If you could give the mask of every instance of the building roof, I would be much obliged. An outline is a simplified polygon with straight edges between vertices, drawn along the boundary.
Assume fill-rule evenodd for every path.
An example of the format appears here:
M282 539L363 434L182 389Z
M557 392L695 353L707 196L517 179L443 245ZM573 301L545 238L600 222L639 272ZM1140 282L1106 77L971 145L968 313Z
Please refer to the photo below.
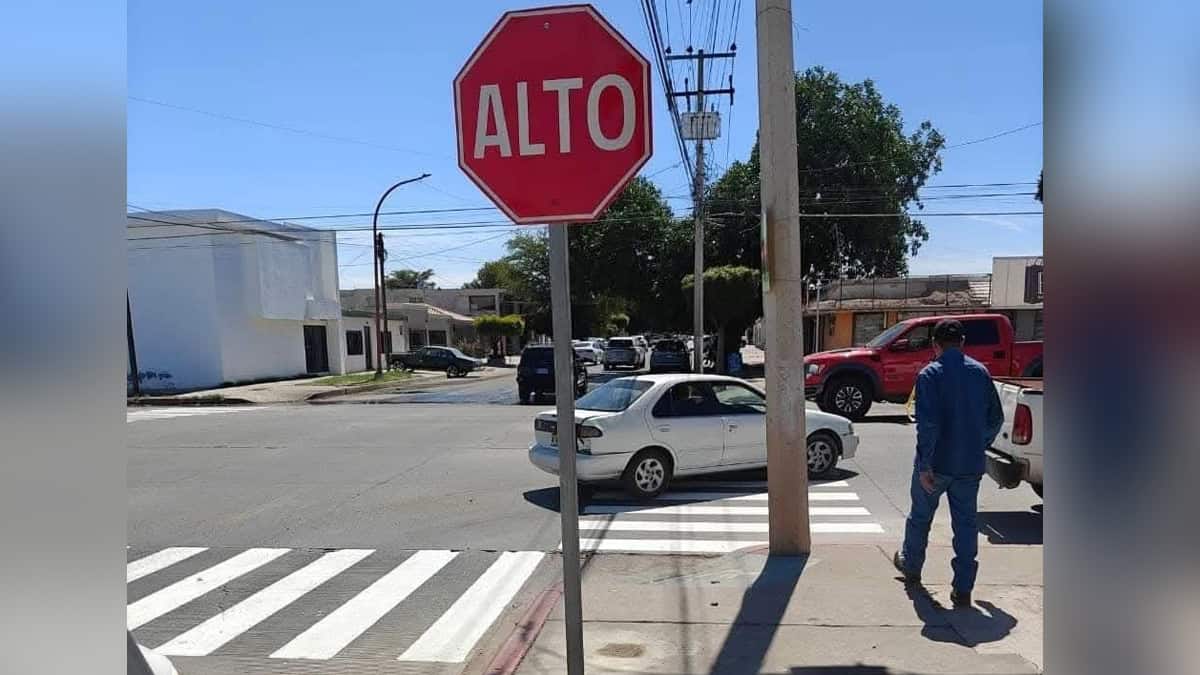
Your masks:
M181 227L216 233L260 234L288 240L299 240L310 239L313 233L334 233L330 231L313 228L282 221L265 220L221 209L183 209L175 210L127 212L127 229L132 231L129 238L134 239L147 237L161 232L165 227Z

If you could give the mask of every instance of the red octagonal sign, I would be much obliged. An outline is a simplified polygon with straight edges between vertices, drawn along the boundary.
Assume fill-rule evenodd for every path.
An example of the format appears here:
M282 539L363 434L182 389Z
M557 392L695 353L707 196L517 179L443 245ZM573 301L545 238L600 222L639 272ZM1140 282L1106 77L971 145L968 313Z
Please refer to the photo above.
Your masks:
M574 222L595 220L651 156L650 65L590 4L512 11L504 14L475 50L454 81L459 166L511 218L518 223Z

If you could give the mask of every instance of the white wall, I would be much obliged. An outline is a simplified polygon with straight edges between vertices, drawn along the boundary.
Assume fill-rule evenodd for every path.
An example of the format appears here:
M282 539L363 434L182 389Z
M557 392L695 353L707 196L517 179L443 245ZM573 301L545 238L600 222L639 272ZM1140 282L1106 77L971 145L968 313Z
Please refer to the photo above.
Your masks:
M991 308L1000 309L1040 308L1042 304L1029 304L1025 302L1025 269L1032 265L1042 265L1044 259L1038 255L1028 257L999 257L993 258L993 265L991 293Z
M342 318L342 341L341 349L345 357L345 372L358 372L366 370L366 355L350 355L346 353L344 332L353 330L362 333L365 328L370 335L372 359L376 348L376 337L373 317L355 317ZM392 352L397 353L409 350L406 323L397 319L390 319L386 324L386 330L392 331ZM363 345L366 352L367 343L364 339Z
M188 245L179 245L178 240L130 241L127 259L129 267L128 287L139 371L144 374L154 373L160 376L141 379L144 391L204 388L222 383L221 341L212 253L216 237L199 236L183 239Z

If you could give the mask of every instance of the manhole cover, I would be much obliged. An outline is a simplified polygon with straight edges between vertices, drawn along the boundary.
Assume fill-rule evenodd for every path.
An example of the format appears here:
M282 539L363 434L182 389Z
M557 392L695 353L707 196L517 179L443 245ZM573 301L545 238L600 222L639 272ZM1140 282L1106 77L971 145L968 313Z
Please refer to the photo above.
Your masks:
M605 645L598 650L598 654L609 657L624 658L634 658L642 656L645 650L644 646L632 643L610 643Z

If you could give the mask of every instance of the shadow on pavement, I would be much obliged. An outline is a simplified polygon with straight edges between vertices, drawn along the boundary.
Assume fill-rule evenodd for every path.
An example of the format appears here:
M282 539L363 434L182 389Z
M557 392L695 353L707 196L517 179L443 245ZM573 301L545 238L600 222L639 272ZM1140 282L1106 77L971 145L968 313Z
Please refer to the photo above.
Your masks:
M1039 509L1027 511L979 511L978 516L978 531L988 537L989 543L996 544L1027 545L1043 545L1043 518Z
M946 609L921 584L907 584L905 590L913 605L915 613L925 625L921 635L932 641L958 644L973 648L981 644L999 641L1008 635L1017 624L1017 619L992 603L984 600L977 600L970 608Z
M808 560L807 556L786 557L782 556L768 556L765 565L757 578L745 592L737 615L715 659L711 675L737 675L760 672L768 650L775 636L775 631L784 615L795 588Z

